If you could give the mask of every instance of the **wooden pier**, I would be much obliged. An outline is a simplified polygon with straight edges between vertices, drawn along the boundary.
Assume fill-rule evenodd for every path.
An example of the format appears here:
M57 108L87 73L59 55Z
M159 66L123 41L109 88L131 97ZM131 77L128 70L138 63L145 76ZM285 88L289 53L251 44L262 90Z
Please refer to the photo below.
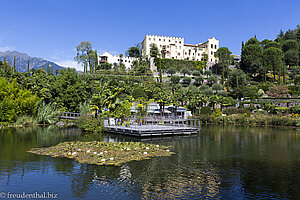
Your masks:
M131 125L127 127L125 126L113 126L107 125L109 126L104 126L107 128L107 132L112 133L127 135L142 137L161 136L183 135L189 135L197 133L199 130L199 128L190 127L186 126L176 126L156 125Z

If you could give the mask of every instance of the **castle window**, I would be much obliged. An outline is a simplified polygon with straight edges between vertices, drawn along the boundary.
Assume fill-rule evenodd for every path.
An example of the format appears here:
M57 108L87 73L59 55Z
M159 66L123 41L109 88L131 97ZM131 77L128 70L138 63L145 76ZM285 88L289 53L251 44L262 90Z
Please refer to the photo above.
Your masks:
M213 44L211 44L211 48L213 48Z
M151 38L149 38L149 41L151 41Z
M170 39L169 42L171 42Z
M200 53L198 53L198 56L200 56Z
M186 51L185 54L186 55L187 55Z
M211 55L213 55L213 52L211 50Z
M215 49L217 49L217 45L215 45Z
M155 38L153 38L153 41L155 41Z
M120 59L117 60L120 61Z
M158 40L161 41L161 39Z
M162 40L165 42L165 39Z
M180 53L178 53L178 56L180 56Z
M177 43L177 41L174 42Z
M169 48L169 45L167 45L167 48Z
M181 41L178 42L181 44Z

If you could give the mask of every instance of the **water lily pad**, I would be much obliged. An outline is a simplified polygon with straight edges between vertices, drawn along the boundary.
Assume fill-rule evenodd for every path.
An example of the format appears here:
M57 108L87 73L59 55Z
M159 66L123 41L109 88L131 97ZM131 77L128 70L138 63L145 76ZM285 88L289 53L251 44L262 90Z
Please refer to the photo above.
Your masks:
M135 160L140 160L149 159L153 157L168 156L174 154L169 150L170 146L164 146L145 143L137 142L109 142L111 143L95 141L91 142L85 142L75 141L73 142L67 142L61 143L55 146L44 148L35 148L30 150L29 152L40 155L47 155L53 157L64 157L74 159L80 163L84 163L100 165L112 165L119 166L121 164Z

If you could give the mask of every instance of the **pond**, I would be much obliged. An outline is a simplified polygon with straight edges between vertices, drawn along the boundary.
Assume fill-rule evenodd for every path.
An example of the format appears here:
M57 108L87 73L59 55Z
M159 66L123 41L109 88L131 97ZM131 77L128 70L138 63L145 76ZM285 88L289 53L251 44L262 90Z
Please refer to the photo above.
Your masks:
M38 195L49 194L60 199L198 199L272 199L300 199L300 130L283 128L233 127L212 126L202 127L199 133L191 136L154 138L144 141L164 145L170 145L175 154L170 157L160 157L147 160L129 162L118 167L112 166L100 166L78 163L73 160L65 158L55 158L27 153L31 148L56 145L61 142L78 140L83 141L97 140L102 141L139 141L141 139L109 134L104 134L100 136L84 136L77 128L59 128L50 126L44 127L16 128L0 130L0 196L4 197L10 194L34 194Z

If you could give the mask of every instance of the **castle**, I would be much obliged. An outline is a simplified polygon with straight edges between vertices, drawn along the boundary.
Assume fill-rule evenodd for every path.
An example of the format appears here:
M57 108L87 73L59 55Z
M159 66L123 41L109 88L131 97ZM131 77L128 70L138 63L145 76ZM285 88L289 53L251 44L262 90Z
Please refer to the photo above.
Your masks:
M158 48L161 57L162 57L161 52L164 46L165 50L165 58L172 59L188 60L203 61L207 61L207 65L211 65L217 62L217 58L215 57L215 53L219 47L219 41L213 37L209 39L204 43L192 44L185 44L183 37L160 36L154 35L149 35L147 34L144 39L142 43L142 56L148 58L150 57L150 49L152 44L155 44ZM107 62L112 64L115 63L123 63L126 69L130 69L133 61L138 59L131 57L122 57L119 55L113 55L107 52L106 52L99 56L99 63Z

